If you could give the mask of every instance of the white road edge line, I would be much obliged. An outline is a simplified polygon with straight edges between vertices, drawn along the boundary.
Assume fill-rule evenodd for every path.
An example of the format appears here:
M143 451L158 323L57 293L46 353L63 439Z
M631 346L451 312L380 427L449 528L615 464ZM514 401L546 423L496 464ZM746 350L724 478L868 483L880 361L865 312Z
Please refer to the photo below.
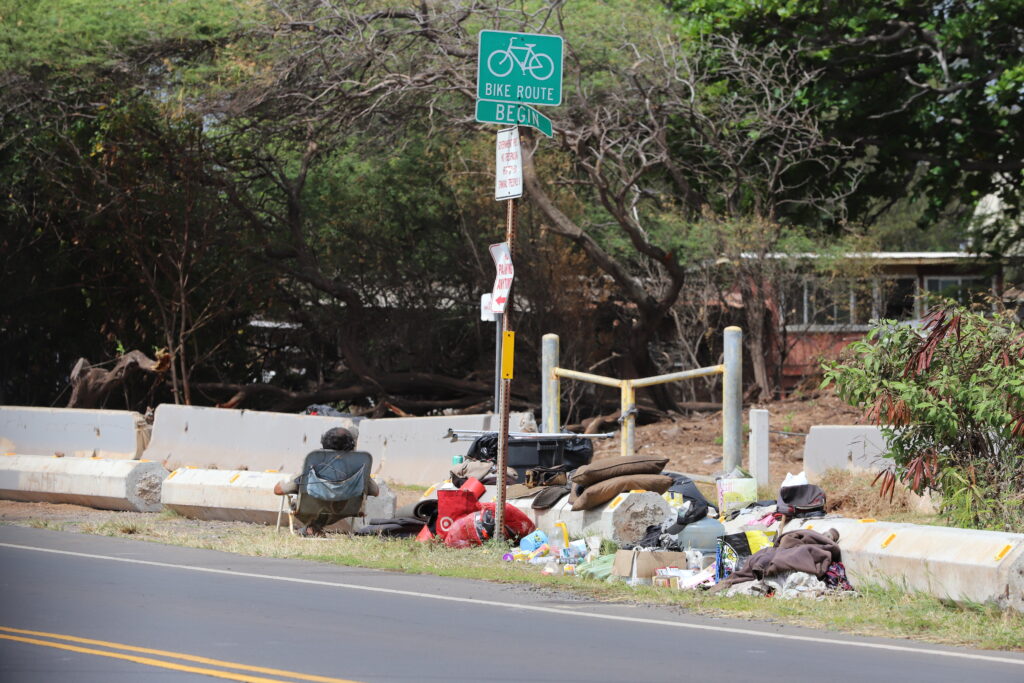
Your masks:
M327 581L270 575L102 555L6 543L0 543L0 547L143 565L222 575L313 585L413 597L441 601L500 607L523 611L545 613L568 617L594 619L717 632L748 636L808 642L820 645L824 644L911 653L918 655L932 655L1024 666L1024 659L1019 659L982 654L896 645L767 632L731 627L688 623L656 619L571 611L557 608L510 603L480 599L429 594L420 592Z

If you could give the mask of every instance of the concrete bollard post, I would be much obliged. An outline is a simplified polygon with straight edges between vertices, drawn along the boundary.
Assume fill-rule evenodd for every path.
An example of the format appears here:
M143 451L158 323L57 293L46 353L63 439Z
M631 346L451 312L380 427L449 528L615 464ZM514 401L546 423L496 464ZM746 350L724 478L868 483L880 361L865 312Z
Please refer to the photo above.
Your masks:
M635 452L635 417L636 409L634 384L629 380L624 380L621 385L620 410L620 420L621 424L620 435L620 456L625 457L633 456Z
M740 327L730 326L724 330L723 417L723 471L728 473L741 465L742 453L742 334Z
M765 409L750 409L749 414L749 468L756 481L759 488L766 488L770 486L769 462L769 411Z
M542 398L542 420L541 431L545 433L557 433L560 429L560 379L554 375L554 368L558 367L560 351L559 346L559 337L555 334L547 334L542 337L542 361L541 376Z

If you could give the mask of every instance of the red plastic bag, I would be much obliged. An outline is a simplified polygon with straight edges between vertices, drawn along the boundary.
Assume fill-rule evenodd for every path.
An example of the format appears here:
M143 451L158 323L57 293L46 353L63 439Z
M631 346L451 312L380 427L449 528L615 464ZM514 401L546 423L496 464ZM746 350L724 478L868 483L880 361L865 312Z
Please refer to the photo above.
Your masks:
M477 511L470 515L466 515L454 522L448 531L444 539L445 545L452 548L463 548L482 544L487 538L488 534L482 529L483 521L481 512Z
M480 510L470 515L466 515L455 521L448 530L444 540L447 547L462 548L479 545L493 536L495 521L495 503L484 503ZM515 544L524 536L535 531L535 525L525 514L512 505L506 504L505 509L505 538Z
M461 490L441 490L437 491L438 499L438 514L436 526L436 532L439 537L445 538L454 524L460 519L479 510L481 505L473 491Z
M517 543L525 536L531 533L536 529L535 525L527 515L516 507L510 504L506 503L505 508L505 517L504 522L506 538L512 542ZM494 513L496 505L494 502L482 504L481 510L489 510Z

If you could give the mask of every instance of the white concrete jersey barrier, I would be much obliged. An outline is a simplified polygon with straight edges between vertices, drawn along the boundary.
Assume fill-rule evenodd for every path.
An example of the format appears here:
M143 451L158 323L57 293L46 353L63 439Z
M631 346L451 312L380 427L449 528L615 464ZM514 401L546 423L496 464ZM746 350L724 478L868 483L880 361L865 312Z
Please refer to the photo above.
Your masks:
M134 460L44 456L36 455L0 456L0 498L32 502L68 503L110 510L153 512L160 510L160 485L169 473L160 463Z
M982 603L990 602L1024 613L1024 534L839 518L806 520L800 527L823 532L834 527L840 534L839 542L845 567L854 587L863 582L886 584L891 583L941 598Z
M163 462L170 470L188 466L200 468L295 471L301 470L306 454L321 447L320 439L323 433L334 427L358 428L359 418L296 415L283 413L161 404L155 411L151 442L145 452L145 459Z
M164 506L186 517L194 519L275 524L281 507L282 497L272 493L276 483L294 479L298 474L292 473L180 468L171 473L164 482L161 499ZM365 508L366 518L394 518L396 497L382 482L378 482L379 496L367 498ZM361 527L366 519L359 518L354 520L343 520L342 530Z
M150 430L141 414L128 411L0 406L0 453L12 453L26 455L54 455L132 459L140 459L148 441Z
M497 431L497 416L475 415L371 419L297 415L270 412L222 409L164 404L156 409L151 441L144 458L162 462L171 469L186 467L260 471L271 470L299 472L308 452L319 448L322 434L333 427L345 427L358 432L357 449L372 454L375 478L403 484L427 485L447 477L452 465L452 456L466 454L470 442L452 442L444 437L449 429ZM513 413L510 417L510 431L537 431L532 413Z
M892 461L886 455L888 449L886 440L880 427L868 425L817 425L810 428L804 447L804 470L809 476L816 477L821 476L829 469L848 470L865 470L876 471Z
M189 518L206 520L239 521L266 524L275 523L281 503L281 497L274 494L273 489L276 483L294 478L295 474L238 470L180 468L172 471L163 484L161 498L163 506Z
M444 437L449 429L462 430L498 431L499 416L490 414L373 419L363 421L359 426L358 449L373 455L374 471L378 478L401 484L427 486L447 478L452 467L452 456L465 455L472 444L466 441L453 442ZM537 432L536 422L531 412L510 413L510 432Z

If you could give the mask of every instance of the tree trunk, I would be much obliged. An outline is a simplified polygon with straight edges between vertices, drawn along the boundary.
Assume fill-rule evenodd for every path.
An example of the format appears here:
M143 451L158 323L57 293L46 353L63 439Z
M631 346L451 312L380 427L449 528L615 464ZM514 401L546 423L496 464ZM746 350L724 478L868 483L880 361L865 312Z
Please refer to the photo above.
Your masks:
M166 353L158 354L156 360L150 359L142 351L134 350L120 357L112 369L108 370L92 366L86 358L80 358L76 363L71 373L70 380L72 392L67 408L100 408L113 390L122 386L131 376L140 371L160 375L165 374L172 364L170 355Z
M747 274L744 278L743 294L744 314L747 328L744 332L745 345L751 360L755 383L760 395L758 400L770 400L773 396L773 384L769 367L772 361L774 336L766 328L767 307L765 298L769 295L764 286L754 281L754 277Z
M657 325L665 317L656 313L645 313L641 315L641 320L634 324L630 333L629 344L629 359L637 378L641 378L664 374L651 357L650 346ZM658 384L645 389L657 408L664 411L680 412L679 406L673 395L669 384Z

